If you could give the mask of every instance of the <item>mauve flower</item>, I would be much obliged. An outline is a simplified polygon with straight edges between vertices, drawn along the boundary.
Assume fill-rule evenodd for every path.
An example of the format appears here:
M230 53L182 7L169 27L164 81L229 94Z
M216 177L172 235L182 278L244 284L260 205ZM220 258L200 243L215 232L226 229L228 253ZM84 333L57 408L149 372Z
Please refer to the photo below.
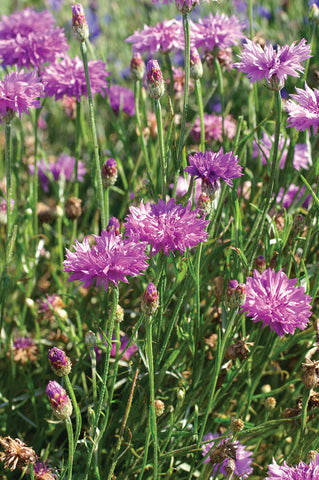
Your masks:
M154 255L162 251L165 255L169 256L170 252L178 250L183 254L187 247L193 247L206 240L208 233L204 230L209 221L197 217L198 210L191 211L190 201L185 208L180 204L176 204L172 197L167 203L160 198L157 204L150 204L149 200L144 206L143 199L138 207L130 207L130 213L126 218L125 228L127 236L137 239L145 241L151 245L151 254Z
M58 376L63 377L69 374L71 371L72 364L71 361L64 351L56 347L54 347L49 350L48 355L48 359L51 367L54 373Z
M294 287L299 279L288 279L287 275L281 270L277 273L269 267L261 274L256 270L254 270L254 277L248 277L246 280L246 299L241 308L245 315L250 317L254 323L261 321L262 327L269 326L272 331L274 330L281 337L286 333L294 334L296 327L303 331L307 326L309 317L311 316L311 307L310 303L312 298L306 294L303 287Z
M65 419L70 417L73 409L71 401L66 392L58 382L54 381L50 381L46 388L46 392L52 409L55 416L59 419L65 420Z
M57 62L46 67L41 74L42 79L46 86L45 91L48 96L55 96L55 100L59 100L65 95L69 97L75 97L79 102L82 95L87 96L87 88L84 69L82 60L77 56L72 59L65 54L63 58L58 64ZM107 70L107 65L100 60L89 60L88 66L92 96L99 92L104 97L108 87L107 77L111 74Z
M38 165L38 175L42 189L46 192L50 191L49 190L49 185L52 180L58 181L62 176L68 181L75 181L74 169L75 165L75 158L69 155L65 154L61 154L56 160L55 162L46 162L43 158L39 160ZM78 161L78 181L83 183L86 172L85 164L81 161ZM34 173L34 166L30 164L29 168L30 174L33 175Z
M209 184L214 188L219 184L220 179L224 180L229 186L233 186L232 179L240 177L242 174L242 167L238 164L239 158L231 152L224 153L222 147L219 152L215 153L211 151L199 152L189 156L188 158L190 166L187 166L184 170L197 179L201 179L204 183Z
M289 99L286 104L286 109L288 113L288 127L294 127L300 131L308 130L311 133L310 127L313 127L314 134L317 133L319 122L319 90L317 89L311 90L307 84L305 84L305 90L296 87L297 94L289 95L295 102Z
M108 94L111 108L117 115L121 109L125 113L126 113L130 116L135 116L135 105L134 92L130 89L117 85L111 85L108 90Z
M206 142L216 140L222 143L223 139L222 132L223 134L222 125L222 118L220 115L210 114L204 113L204 118L205 138ZM224 127L225 135L230 141L235 137L237 125L235 120L231 115L227 115L224 120ZM200 121L199 116L194 123L190 133L191 136L194 141L199 142L200 140L200 134L201 130L200 125Z
M143 31L136 30L133 35L127 37L125 41L133 44L132 47L133 52L138 52L141 54L145 52L151 55L155 52L168 52L172 50L180 50L184 49L184 44L183 29L181 21L173 19L171 20L166 20L160 24L158 23L153 27L145 25Z
M28 7L22 11L16 12L9 16L3 15L0 24L0 55L3 65L16 65L20 67L33 68L31 67L40 68L44 63L55 61L56 57L69 49L66 38L62 29L58 27L54 28L55 20L49 11L36 12Z
M41 105L38 97L43 97L44 86L40 81L35 71L27 73L23 71L17 72L12 71L4 77L4 81L0 81L0 124L4 121L9 121L14 117L14 112L18 113L20 119L23 112L29 114L29 108L40 108Z
M241 61L233 65L241 71L246 73L252 83L256 82L264 78L266 79L268 83L273 83L276 88L282 88L288 75L298 77L300 72L304 72L304 67L301 66L300 62L304 61L311 57L310 52L310 45L306 43L305 39L301 40L297 46L294 41L291 45L279 46L275 50L272 45L267 45L263 48L247 38L241 56Z
M33 465L34 476L35 480L56 480L57 478L56 474L54 473L53 472L52 468L48 467L45 462L41 462L37 461L38 462Z
M278 194L276 198L276 203L279 204L282 202L282 206L287 209L295 202L297 203L300 198L302 198L307 188L303 185L302 187L294 185L295 184L290 184L286 193L284 193L284 189L285 188L281 187ZM313 196L308 195L303 202L302 205L303 208L307 208Z
M246 25L238 19L235 15L229 17L223 13L221 15L217 12L214 16L211 12L208 17L205 17L199 20L198 24L196 26L196 34L191 39L191 44L198 49L202 47L204 51L212 52L216 49L223 50L234 45L237 45L240 40L244 38L242 31Z
M253 150L253 157L256 158L258 157L259 152L261 156L261 161L263 165L267 165L267 161L270 157L271 151L274 141L274 135L270 136L263 132L262 139L258 143L254 141ZM308 169L309 159L309 155L308 148L306 144L296 144L294 148L293 166L296 170L300 170L301 168ZM280 157L280 161L279 165L280 169L284 169L287 156L290 139L280 136L279 141L278 149Z
M72 272L69 281L84 281L84 287L91 287L95 280L97 287L103 283L105 289L107 292L109 281L117 287L118 281L128 282L126 275L135 276L140 274L148 268L145 251L146 242L138 242L132 239L122 239L120 235L116 236L114 231L102 231L100 236L96 235L92 235L97 245L90 246L89 236L85 237L82 243L75 240L74 253L66 248L66 259L63 263L65 272Z
M268 475L265 480L315 480L319 478L319 455L317 452L315 459L309 463L309 465L301 461L299 464L294 467L289 467L285 461L282 465L278 465L274 459L272 464L268 465Z
M235 467L234 474L241 479L245 479L253 472L253 468L251 466L253 460L252 457L253 453L247 450L245 446L241 444L238 440L234 441L231 444L235 451L236 456L235 460ZM210 432L202 438L204 442L209 441L211 442L202 445L203 450L201 455L205 456L215 445L219 447L226 443L230 441L230 439L225 439L219 442L215 440L217 440L219 436L218 434L213 434ZM227 476L226 468L229 458L225 458L221 464L212 463L213 476L217 475L217 471L223 475ZM209 463L210 459L209 454L203 463Z

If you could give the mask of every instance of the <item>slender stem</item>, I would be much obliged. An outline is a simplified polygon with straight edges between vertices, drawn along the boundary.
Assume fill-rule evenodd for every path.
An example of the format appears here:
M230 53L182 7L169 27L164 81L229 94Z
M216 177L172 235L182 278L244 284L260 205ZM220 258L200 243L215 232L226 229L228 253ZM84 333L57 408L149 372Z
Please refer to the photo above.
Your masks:
M82 419L80 409L78 405L72 385L68 376L67 374L64 378L65 383L69 394L71 398L75 413L76 419L76 428L74 440L74 451L75 451L77 447L77 443L80 435L82 423Z
M34 132L34 167L33 190L33 224L34 236L38 235L38 220L37 213L38 191L38 165L37 161L38 139L38 120L40 115L41 109L36 109L34 117L34 126L33 124Z
M158 137L160 149L161 171L161 187L162 199L165 200L166 192L166 182L167 184L166 176L166 172L167 168L164 147L164 141L162 123L162 116L160 100L156 98L154 101L156 117L158 132Z
M158 448L157 431L157 427L155 405L154 371L153 357L152 336L152 318L148 317L146 321L146 352L148 365L150 398L149 401L149 408L150 428L153 440L154 447L153 480L157 480L158 468Z
M200 79L196 79L195 82L195 91L198 108L200 121L200 130L201 128L200 135L200 151L203 152L205 151L205 131L204 118L203 107L202 94L201 83Z
M302 410L301 421L300 430L299 447L300 457L302 456L302 452L304 444L306 429L307 418L308 404L311 393L311 390L304 387L304 389L302 397Z
M13 198L12 179L11 171L12 167L11 162L11 122L7 122L5 129L5 137L6 145L5 149L6 169L7 194L7 245L8 245L11 233L12 227L11 199Z
M29 464L29 471L31 480L35 480L34 473L33 464Z
M69 448L68 467L68 471L67 480L71 480L72 478L72 472L73 462L74 450L73 437L73 433L72 424L70 419L68 416L65 421L67 431Z
M189 89L190 67L190 40L189 17L189 13L183 13L183 26L185 46L184 57L185 81L184 91L183 108L181 128L179 141L178 152L178 164L180 167L182 160L182 153L184 145L184 140L186 121L188 110Z
M140 97L141 89L141 84L139 80L137 80L134 84L134 88L135 110L135 114L138 127L139 136L139 140L141 145L141 147L145 161L146 167L150 175L151 171L148 153L145 142L142 126L140 113L139 106Z
M221 108L222 124L222 128L223 146L225 146L225 127L224 123L225 117L225 110L224 93L224 89L222 72L220 64L217 58L218 57L214 57L214 66L216 71L218 83L218 88L220 99Z
M102 181L101 170L99 155L99 148L98 144L96 127L94 110L93 101L90 83L88 66L87 51L87 46L85 41L81 41L81 50L86 80L88 96L89 106L90 119L91 131L93 139L94 151L94 187L96 184L96 190L98 203L100 208L101 216L101 222L102 230L105 230L107 225L106 220L104 198Z

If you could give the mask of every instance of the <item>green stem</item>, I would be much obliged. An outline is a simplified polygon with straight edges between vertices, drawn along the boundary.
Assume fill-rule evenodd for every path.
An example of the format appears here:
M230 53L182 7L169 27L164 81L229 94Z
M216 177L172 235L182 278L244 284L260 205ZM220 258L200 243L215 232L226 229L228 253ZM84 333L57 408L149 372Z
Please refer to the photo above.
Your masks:
M139 137L138 136L141 146L141 147L145 161L146 167L149 174L151 174L151 170L148 153L144 137L142 126L140 113L139 106L141 88L141 84L139 80L137 80L134 85L134 89L135 109L135 114L138 127Z
M76 427L74 441L74 453L76 449L77 447L77 443L80 435L82 423L82 419L80 409L78 405L72 385L68 376L67 374L64 378L65 383L69 394L71 398L75 413L76 419Z
M12 179L11 168L12 170L11 159L11 122L7 122L5 128L5 139L6 145L5 149L6 171L7 193L7 246L8 246L11 234L12 226L11 198L13 198Z
M181 128L179 141L178 152L178 164L180 167L182 160L182 153L184 145L184 140L186 121L188 111L189 91L190 65L190 38L189 17L189 13L183 13L183 26L185 46L184 57L185 81L184 91L183 108Z
M81 41L81 50L86 80L88 96L90 119L91 131L93 139L94 151L94 188L96 184L96 190L98 203L100 208L101 216L101 222L102 230L105 230L107 225L106 220L103 189L101 170L99 155L99 148L98 144L96 127L94 110L93 101L90 83L88 66L87 51L87 46L85 41Z
M146 351L148 367L149 381L150 398L149 403L149 407L150 429L153 440L154 447L153 480L157 480L158 468L158 448L157 431L157 427L155 405L155 398L154 375L153 353L152 340L152 318L148 317L146 320Z
M34 473L33 464L29 464L29 471L31 480L35 480Z
M34 117L34 126L33 124L34 132L34 167L33 190L33 224L34 236L38 235L38 220L37 213L38 191L38 165L37 161L38 139L38 120L40 115L41 109L36 109Z
M72 480L72 474L73 462L74 450L73 437L73 433L72 424L70 419L68 416L65 421L67 431L69 448L68 467L68 471L67 480Z
M305 438L306 430L307 416L308 404L311 393L311 390L304 387L304 389L302 397L302 410L301 421L300 430L299 447L298 449L300 453L301 458L302 454Z
M154 101L156 117L158 132L158 138L160 149L161 171L161 187L162 199L165 200L166 192L166 185L167 181L166 176L166 172L167 168L164 147L164 141L162 123L162 116L160 99L155 99Z
M221 66L217 57L214 57L214 66L216 71L218 83L218 88L220 99L221 108L222 124L223 147L225 147L225 127L224 123L225 117L225 110L224 91L223 78L222 73Z
M195 82L195 91L198 108L200 121L200 151L203 152L205 151L205 135L204 114L203 107L202 94L201 83L200 79L196 79Z

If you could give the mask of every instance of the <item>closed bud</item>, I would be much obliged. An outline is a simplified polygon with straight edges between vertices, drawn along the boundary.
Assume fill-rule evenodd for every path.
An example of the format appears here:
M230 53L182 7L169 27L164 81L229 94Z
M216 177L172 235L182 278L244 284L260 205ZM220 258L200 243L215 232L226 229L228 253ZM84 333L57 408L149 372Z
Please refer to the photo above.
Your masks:
M72 12L72 28L75 38L80 41L84 41L88 39L89 35L89 30L85 15L85 13L82 4L78 3L75 4L71 6Z
M234 434L235 433L242 431L244 428L244 424L243 420L239 419L232 419L231 424L231 428Z
M73 409L71 401L65 391L59 383L55 381L50 381L47 386L46 391L53 412L58 419L64 420L70 417Z
M255 259L254 264L255 268L257 269L259 273L264 273L262 272L266 270L266 262L265 257L261 256L259 256Z
M266 410L270 411L275 409L276 405L276 399L273 397L267 397L264 402L264 407L265 405Z
M115 217L110 217L106 230L107 232L112 231L114 231L115 235L120 235L120 224L119 220Z
M311 6L309 16L309 20L319 25L319 8L314 2Z
M104 164L102 168L101 174L102 176L102 180L104 188L107 188L114 185L116 182L118 173L117 170L117 164L115 159L113 158L109 158Z
M115 318L115 323L121 323L123 321L124 317L124 311L122 307L118 304L116 309ZM111 307L110 311L110 315L111 315L112 307Z
M50 365L54 373L58 376L63 377L69 374L71 370L71 365L72 367L71 361L68 356L64 353L64 351L56 347L54 347L49 350L48 356Z
M190 13L193 9L196 4L200 2L197 0L175 0L176 7L178 11L184 14L186 13Z
M318 456L319 455L317 451L313 450L312 450L308 452L308 461L311 462L315 462Z
M130 67L130 71L132 76L134 80L142 80L144 76L145 72L145 64L140 53L138 52L134 52L131 60Z
M164 95L165 89L162 73L157 60L151 59L147 64L147 68L146 77L148 90L150 97L154 99L158 99Z
M97 338L94 332L90 330L86 333L85 338L85 344L89 350L94 349L97 343Z
M211 212L212 208L212 203L210 198L208 194L204 192L202 192L199 197L197 203L197 207L199 210L197 214L198 218L206 217Z
M155 403L155 412L157 417L161 416L164 412L165 408L165 405L163 401L159 400L155 400L154 405Z
M159 304L159 298L157 290L154 284L150 282L147 287L143 295L142 301L141 308L142 311L145 315L150 316L155 314L158 308Z
M225 302L227 306L231 309L240 307L244 302L246 297L246 288L245 284L238 284L237 280L234 280L230 281L226 290L225 298Z
M193 47L190 51L190 77L196 80L201 78L203 74L203 68L202 64L197 48Z

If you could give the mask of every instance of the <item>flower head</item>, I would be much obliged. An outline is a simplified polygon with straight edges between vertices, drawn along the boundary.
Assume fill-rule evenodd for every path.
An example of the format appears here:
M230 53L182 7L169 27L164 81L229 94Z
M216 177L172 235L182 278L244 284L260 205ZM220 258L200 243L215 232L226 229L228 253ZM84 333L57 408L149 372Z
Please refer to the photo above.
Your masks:
M130 71L132 76L134 80L142 80L144 76L145 72L145 64L139 51L135 52L134 51L130 64Z
M267 161L271 155L271 150L273 146L274 140L274 136L270 136L263 132L262 138L258 144L254 141L253 152L253 157L257 157L259 151L261 155L261 161L263 165L267 165ZM300 170L301 168L308 169L309 160L310 160L307 144L296 144L294 148L293 166L296 170ZM280 169L284 169L287 156L290 139L280 136L279 141L278 149L280 153L280 163L279 165Z
M115 184L117 179L117 164L115 159L113 158L109 158L104 164L101 169L101 173L103 184L104 187L107 188Z
M9 16L3 15L0 24L0 55L3 65L16 65L19 67L33 68L38 68L42 66L47 62L51 62L55 61L57 55L60 55L69 49L66 38L62 29L58 27L54 28L54 18L48 10L38 12L26 7L23 11L16 12Z
M46 392L53 412L58 419L65 419L71 416L73 408L71 401L65 391L59 383L55 381L50 381L46 388Z
M222 143L223 139L223 135L222 116L213 114L204 113L205 140L209 142L213 140L217 140L218 142ZM224 120L224 131L226 136L231 140L235 137L237 125L234 119L231 115L227 115ZM191 132L191 136L195 142L199 142L201 129L200 128L200 121L199 116L194 123Z
M71 365L72 367L71 361L64 351L56 347L54 347L49 350L48 357L50 365L54 373L58 376L63 377L69 374L71 370Z
M190 43L198 49L202 47L203 51L212 52L217 49L222 50L237 44L244 36L243 31L245 24L239 21L237 17L233 15L230 17L224 14L219 14L218 12L214 15L210 12L209 17L205 17L199 20L199 22L196 26L196 34L192 38Z
M19 72L11 72L5 76L3 81L0 81L0 123L10 121L13 117L15 112L19 114L20 119L23 112L29 114L29 108L40 108L41 105L38 97L43 97L44 86L40 81L35 71L27 73L21 71Z
M212 461L213 475L216 476L218 471L227 477L227 470L226 472L227 465L230 460L234 460L235 464L235 469L234 471L235 475L241 479L246 479L253 471L251 466L252 462L252 452L248 451L245 446L238 441L231 442L231 439L225 439L218 443L216 441L220 435L209 433L203 437L204 442L211 441L203 445L202 455L206 456L211 449L214 457L211 461L210 454L204 461L204 463L208 463ZM218 449L220 455L214 455L216 451ZM213 460L220 460L218 463ZM216 447L214 450L213 448L217 443Z
M30 464L35 464L37 458L34 450L26 445L26 444L17 438L13 439L9 436L5 437L0 437L0 445L3 447L4 451L0 453L0 460L4 463L4 467L12 471L16 469L23 469Z
M306 44L306 40L302 39L297 46L295 42L290 45L278 46L276 50L271 45L267 45L263 48L259 45L248 39L247 38L242 53L241 62L235 64L234 66L238 68L242 72L246 73L252 83L259 81L264 78L276 88L282 88L288 75L298 77L300 72L305 71L300 62L307 60L310 56L310 45Z
M89 30L84 10L82 4L78 3L71 5L72 15L72 27L74 35L77 40L82 41L88 39L89 35Z
M19 363L24 364L30 361L36 361L38 351L38 347L34 341L32 340L30 336L25 336L23 337L16 337L13 342L13 358L16 363L21 362Z
M114 231L116 235L120 235L120 224L119 220L115 217L110 217L106 230L109 231Z
M62 60L46 67L41 74L42 79L46 86L45 91L48 96L55 96L55 100L59 100L65 95L69 97L75 97L79 102L82 95L87 96L87 87L83 63L77 56L72 59L66 53ZM99 93L104 97L108 86L107 79L109 75L106 64L100 60L89 60L88 66L92 95Z
M145 243L140 243L132 239L122 239L120 235L116 236L114 231L102 231L101 236L93 235L96 245L90 246L89 237L85 237L82 243L75 240L74 253L67 249L66 259L63 263L65 272L71 272L70 281L84 281L84 287L89 287L96 281L97 288L102 282L107 292L109 281L117 286L118 282L121 281L128 283L126 276L137 276L149 266L146 262Z
M56 474L54 473L53 473L52 469L47 466L45 462L43 462L37 461L33 466L35 480L56 480L57 478Z
M47 320L51 321L55 319L54 313L62 319L67 317L67 312L62 308L66 306L65 305L61 297L55 294L51 295L47 294L45 299L37 300L39 306L38 311L39 317L40 315L41 320Z
M319 472L319 455L317 452L315 459L309 463L309 465L301 461L297 466L293 467L289 467L285 461L282 465L278 465L274 459L272 464L268 465L268 475L265 480L314 480L318 478Z
M145 25L143 31L135 31L133 35L129 36L125 41L133 44L132 46L133 52L137 52L142 53L146 52L150 55L152 55L156 52L168 52L172 50L180 50L184 49L183 29L181 21L173 20L165 20L162 24L157 24L153 27Z
M111 108L117 114L122 110L123 112L128 114L131 117L135 115L135 103L134 94L132 90L118 85L111 85L108 90L108 94Z
M164 95L165 89L164 82L161 70L157 60L152 59L148 61L146 69L146 76L148 91L151 98L158 99Z
M172 197L167 203L160 198L157 204L151 205L149 201L144 205L142 200L139 207L130 207L130 213L126 218L125 228L127 236L144 241L152 245L151 253L154 255L161 251L168 256L170 252L178 250L183 254L187 247L194 247L200 242L205 241L208 233L204 230L209 221L197 218L198 209L191 211L190 202L185 208L180 204L176 204Z
M153 283L150 282L144 292L142 300L141 309L144 314L150 316L155 314L158 308L159 304L159 296L156 287Z
M219 152L215 153L211 151L198 152L193 155L189 155L189 160L190 166L186 167L184 170L197 179L202 179L203 183L210 184L214 189L219 183L220 179L224 180L229 186L233 186L232 179L242 176L242 168L238 163L239 159L232 152L224 153L222 147Z
M319 90L317 89L311 90L307 84L305 84L305 90L296 88L297 94L290 95L294 101L289 99L286 104L286 108L288 113L288 127L294 127L300 131L308 130L311 134L310 127L313 127L314 133L316 135L319 124Z
M299 279L289 279L283 271L276 272L270 268L261 273L254 269L254 277L248 277L246 280L246 300L242 306L242 310L246 316L252 317L252 322L262 321L262 327L267 325L281 337L286 333L294 334L296 328L303 330L307 327L308 320L311 314L310 307L311 297L306 295L303 287L294 287Z

